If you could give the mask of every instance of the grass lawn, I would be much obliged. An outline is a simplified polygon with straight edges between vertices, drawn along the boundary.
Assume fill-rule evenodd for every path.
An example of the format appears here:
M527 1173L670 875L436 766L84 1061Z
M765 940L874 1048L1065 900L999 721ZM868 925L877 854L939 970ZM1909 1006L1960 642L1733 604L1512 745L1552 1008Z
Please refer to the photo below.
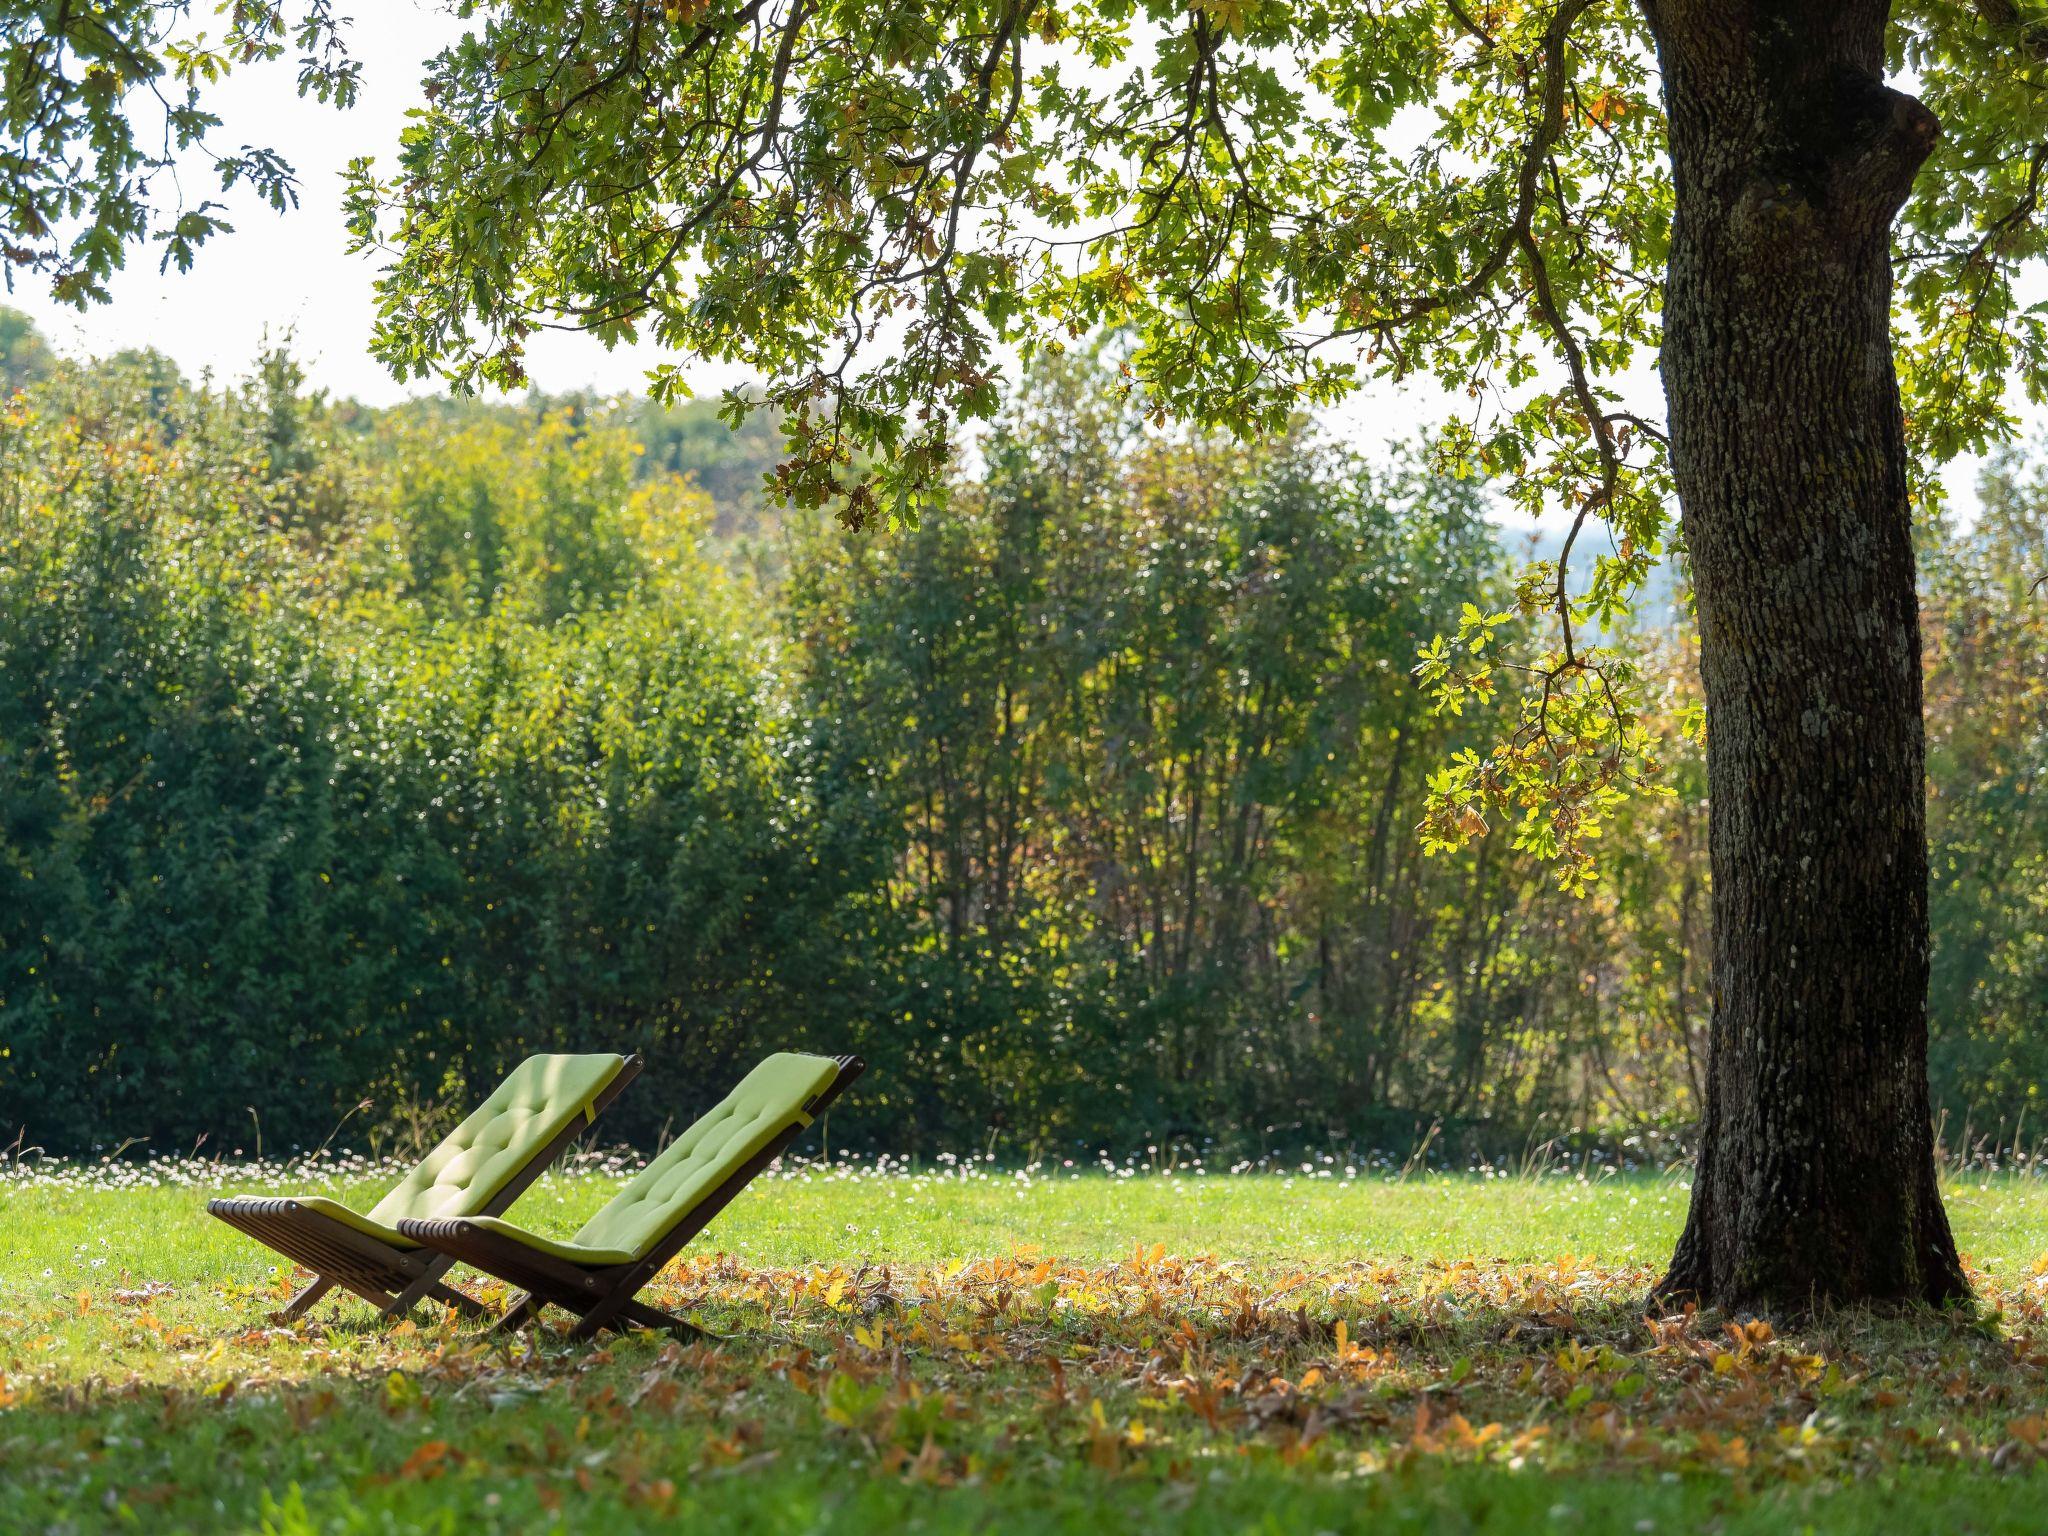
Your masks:
M2048 1514L2048 1182L2002 1176L1950 1185L1951 1211L1984 1299L1976 1317L1897 1319L1846 1313L1795 1337L1713 1316L1646 1323L1640 1302L1684 1215L1685 1188L1673 1176L1410 1177L1322 1164L1306 1175L802 1171L756 1184L663 1279L654 1298L733 1338L714 1347L641 1334L593 1348L491 1341L435 1308L390 1331L354 1300L324 1304L290 1330L267 1319L299 1280L262 1248L202 1214L209 1188L314 1188L373 1198L378 1183L166 1166L149 1176L64 1169L0 1174L0 1531L333 1532L688 1529L702 1533L1258 1531L2043 1531ZM532 1224L566 1234L618 1184L602 1169L546 1179L518 1208Z

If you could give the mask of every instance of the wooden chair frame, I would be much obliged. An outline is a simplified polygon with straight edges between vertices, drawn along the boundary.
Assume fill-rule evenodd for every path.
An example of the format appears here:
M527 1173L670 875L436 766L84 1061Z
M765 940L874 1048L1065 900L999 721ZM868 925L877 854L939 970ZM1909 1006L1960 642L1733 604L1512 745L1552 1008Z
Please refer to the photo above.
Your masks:
M404 1250L288 1197L235 1197L209 1201L208 1212L315 1273L316 1278L272 1317L279 1323L293 1322L336 1286L363 1298L390 1319L401 1318L423 1299L436 1299L477 1320L494 1316L488 1308L442 1280L457 1259L428 1247ZM488 1202L479 1214L499 1216L553 1164L643 1069L644 1059L637 1053L626 1056L618 1072L592 1100L587 1115L579 1115L538 1150Z
M793 1122L696 1204L643 1257L621 1265L585 1266L539 1251L502 1233L480 1228L461 1218L401 1221L399 1230L435 1251L523 1288L522 1293L498 1321L493 1331L510 1333L537 1319L543 1308L552 1303L580 1316L570 1339L584 1341L608 1327L616 1330L628 1325L668 1331L683 1339L711 1337L701 1328L636 1298L640 1291L807 1128L807 1122ZM801 1107L812 1120L823 1114L866 1067L859 1056L836 1057L837 1076Z

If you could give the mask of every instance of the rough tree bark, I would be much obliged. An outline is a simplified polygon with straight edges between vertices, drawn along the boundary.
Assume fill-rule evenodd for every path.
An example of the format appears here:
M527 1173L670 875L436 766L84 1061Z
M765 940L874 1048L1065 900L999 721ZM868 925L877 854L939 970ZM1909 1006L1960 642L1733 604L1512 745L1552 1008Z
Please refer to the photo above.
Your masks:
M1886 0L1644 0L1661 59L1676 197L1662 363L1681 512L1695 570L1708 729L1715 994L1701 1150L1689 1220L1659 1294L1733 1308L1794 1314L1828 1302L1953 1300L1968 1293L1936 1185L1926 1074L1927 886L1919 634L1903 431L1891 340L1890 227L1940 127L1924 106L1883 83Z

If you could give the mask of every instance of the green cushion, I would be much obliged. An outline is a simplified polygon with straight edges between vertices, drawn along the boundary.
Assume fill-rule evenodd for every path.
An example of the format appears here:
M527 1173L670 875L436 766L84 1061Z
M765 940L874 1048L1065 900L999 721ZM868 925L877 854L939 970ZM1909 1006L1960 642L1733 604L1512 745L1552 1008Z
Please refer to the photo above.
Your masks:
M376 1238L395 1248L411 1249L420 1246L395 1229L384 1225L334 1200L319 1195L301 1195L290 1197L296 1205L319 1213Z
M506 1236L530 1248L585 1267L603 1267L630 1262L636 1255L624 1250L593 1247L576 1241L552 1239L498 1217L481 1216L466 1219L466 1225Z
M802 1106L836 1079L837 1063L827 1058L795 1053L777 1053L756 1066L722 1103L694 1123L573 1236L574 1246L643 1256L700 1201L791 1124L808 1125Z
M403 1220L475 1216L565 1127L590 1113L592 1102L622 1069L624 1059L614 1054L534 1055L516 1067L483 1104L436 1147L368 1213L368 1220L388 1228Z

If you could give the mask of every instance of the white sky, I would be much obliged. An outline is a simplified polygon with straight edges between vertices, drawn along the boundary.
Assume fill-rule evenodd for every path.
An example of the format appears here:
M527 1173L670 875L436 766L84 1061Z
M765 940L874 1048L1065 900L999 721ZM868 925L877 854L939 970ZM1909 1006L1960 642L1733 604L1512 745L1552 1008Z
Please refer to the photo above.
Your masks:
M152 346L172 357L189 374L232 378L250 371L266 337L289 329L315 386L376 405L438 390L431 379L401 386L367 351L374 320L375 257L349 257L341 207L343 168L357 154L370 154L388 170L409 109L419 103L423 61L462 33L464 25L434 0L354 0L348 46L364 66L361 99L346 113L297 96L293 60L244 69L210 92L205 101L224 121L214 135L217 145L259 144L277 149L298 174L301 206L280 216L242 188L224 196L234 228L202 246L191 272L158 274L155 253L137 250L110 285L113 301L81 313L52 302L45 287L25 282L0 300L30 314L52 343L69 355L98 355L130 346ZM548 333L531 342L532 375L544 390L592 387L607 393L641 389L654 353L609 352L587 337ZM203 170L184 180L188 199L222 195ZM700 380L707 389L733 382L706 370Z
M203 246L191 273L158 274L153 253L139 252L110 285L114 301L82 313L57 305L32 278L0 300L29 313L56 348L72 356L97 355L132 346L152 346L172 357L189 376L237 377L249 371L268 336L288 332L316 387L378 405L437 389L431 380L402 385L367 353L374 317L375 258L348 256L341 214L341 173L349 158L366 152L388 167L408 110L419 102L423 61L462 33L464 25L434 0L355 0L348 45L364 66L361 98L347 114L298 97L292 61L247 69L216 88L208 103L223 118L219 144L257 143L277 149L299 174L301 204L280 217L241 188L225 197L234 229ZM531 338L529 374L543 390L638 391L659 352L649 346L608 351L589 337L549 332ZM1374 385L1331 414L1330 426L1367 450L1406 437L1468 405L1424 381L1405 389ZM1953 463L1944 475L1959 513L1974 513L1976 461ZM744 381L732 368L699 365L688 377L700 395ZM203 175L186 183L193 200L215 193ZM1663 414L1648 371L1641 378L1654 414Z

